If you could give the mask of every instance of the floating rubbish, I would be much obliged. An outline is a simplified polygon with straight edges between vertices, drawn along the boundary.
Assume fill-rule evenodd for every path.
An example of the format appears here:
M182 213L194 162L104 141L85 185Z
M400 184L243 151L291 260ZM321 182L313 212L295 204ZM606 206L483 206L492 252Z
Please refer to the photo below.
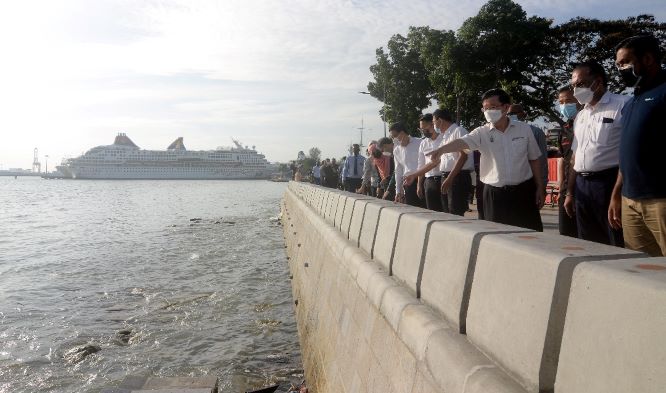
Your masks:
M67 351L63 355L63 359L69 363L78 363L85 359L88 356L101 350L100 346L92 344L87 344L75 347Z
M130 340L132 334L132 330L126 329L125 330L121 330L116 333L117 339L121 342L125 344L128 344Z
M203 220L200 218L193 218L188 221L193 222L199 222Z

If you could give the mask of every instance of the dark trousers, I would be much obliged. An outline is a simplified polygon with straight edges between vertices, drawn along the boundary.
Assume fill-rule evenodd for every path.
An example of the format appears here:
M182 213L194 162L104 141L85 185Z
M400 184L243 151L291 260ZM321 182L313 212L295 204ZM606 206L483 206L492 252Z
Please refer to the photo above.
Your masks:
M424 183L424 190L426 205L427 209L439 212L442 212L441 189L441 176L435 176L431 177L426 177Z
M469 205L469 196L471 189L471 176L469 171L460 171L453 181L453 183L447 193L441 195L441 202L443 210L442 211L456 215L463 216L468 209ZM442 177L443 180L447 179L450 173L444 173Z
M418 181L414 180L411 185L404 187L405 203L412 206L418 207L422 207L422 203L421 199L417 196L417 182Z
M576 221L576 217L569 217L564 208L564 204L566 193L563 193L560 189L560 194L558 199L559 233L562 235L572 237L578 237L577 225Z
M522 183L512 186L496 187L485 184L483 190L483 197L484 219L490 221L508 225L531 229L542 232L543 226L539 210L537 206L536 193L536 184L532 178Z
M575 208L578 237L582 239L615 246L622 247L624 246L622 231L612 229L608 222L608 212L612 191L617 178L618 168L613 168L587 175L579 174L576 177L576 184L574 197L575 201Z
M478 218L483 220L485 219L484 210L484 205L483 201L484 189L485 184L481 181L477 170L476 180L475 193L477 210L478 214Z
M345 191L351 192L354 193L360 187L362 183L362 179L360 178L353 178L347 177L344 182L344 187Z

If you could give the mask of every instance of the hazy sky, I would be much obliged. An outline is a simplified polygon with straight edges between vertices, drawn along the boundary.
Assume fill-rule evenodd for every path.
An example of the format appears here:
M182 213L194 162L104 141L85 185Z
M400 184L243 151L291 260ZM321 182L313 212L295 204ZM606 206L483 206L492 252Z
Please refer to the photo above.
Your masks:
M361 93L370 79L369 66L374 63L374 52L396 33L405 33L410 25L457 29L466 18L474 15L485 1L433 0L260 0L182 1L96 0L0 0L0 167L31 167L33 149L38 146L42 163L48 154L50 169L64 157L76 156L93 146L111 144L117 132L125 132L141 148L164 149L176 138L183 135L187 149L210 149L231 144L232 136L264 153L270 161L294 160L297 152L317 145L325 156L342 156L351 140L358 141L361 118L365 119L364 141L384 135L378 112L381 103ZM666 20L664 0L604 1L577 0L519 1L528 13L565 21L575 16L618 18L645 13L655 14L659 20Z

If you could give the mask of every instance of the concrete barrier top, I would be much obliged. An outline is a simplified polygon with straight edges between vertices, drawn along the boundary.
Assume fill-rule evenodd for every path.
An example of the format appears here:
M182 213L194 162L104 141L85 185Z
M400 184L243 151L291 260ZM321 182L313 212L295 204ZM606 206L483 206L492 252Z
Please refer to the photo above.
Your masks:
M471 342L493 358L516 378L529 391L536 392L553 389L559 351L573 269L579 262L638 257L644 255L630 250L559 236L541 233L516 233L512 234L491 234L484 237L480 243L466 323L466 331Z
M585 392L590 393L619 393L632 392L651 393L664 392L666 388L666 281L666 258L646 258L582 263L575 268L569 301L555 386L557 393Z

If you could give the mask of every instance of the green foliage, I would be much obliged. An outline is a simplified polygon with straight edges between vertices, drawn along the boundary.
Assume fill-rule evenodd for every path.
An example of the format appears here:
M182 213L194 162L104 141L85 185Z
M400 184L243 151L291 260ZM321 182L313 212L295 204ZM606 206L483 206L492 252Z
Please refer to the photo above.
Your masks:
M624 38L641 33L652 33L663 43L666 38L666 24L657 22L651 15L641 15L620 20L601 21L596 19L576 18L560 25L553 26L552 20L536 16L528 16L520 5L510 0L491 0L482 7L477 15L466 20L458 31L439 30L428 27L411 27L407 36L395 35L388 42L386 51L382 48L377 49L377 64L370 67L375 80L367 85L370 93L385 104L383 110L389 122L400 120L405 122L411 132L415 132L419 115L429 104L432 93L437 98L439 105L457 113L458 121L470 129L483 123L480 98L483 92L491 88L500 87L509 92L515 102L523 105L531 119L542 116L552 122L564 123L554 105L558 89L569 84L573 63L593 58L602 63L609 74L609 90L619 92L624 89L614 64L615 46Z

